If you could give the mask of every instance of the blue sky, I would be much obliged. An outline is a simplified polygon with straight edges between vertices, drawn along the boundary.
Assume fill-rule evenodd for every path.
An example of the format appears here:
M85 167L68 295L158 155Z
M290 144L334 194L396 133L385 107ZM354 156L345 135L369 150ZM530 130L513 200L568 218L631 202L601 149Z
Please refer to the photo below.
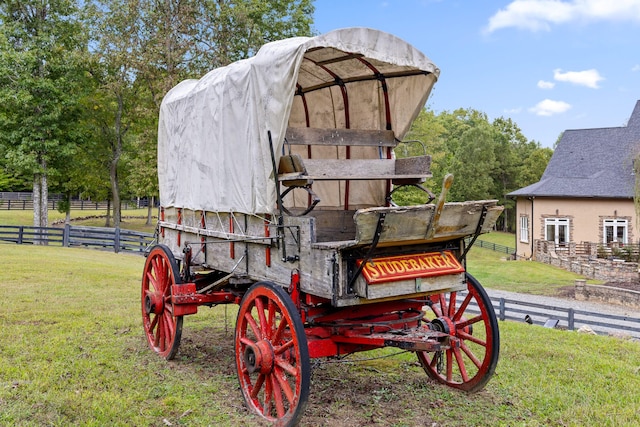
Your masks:
M640 0L383 0L315 0L315 29L320 33L343 27L363 26L389 32L409 42L428 56L442 71L427 105L434 111L451 111L457 108L472 108L486 113L490 120L500 117L509 117L515 121L529 140L535 140L545 147L552 147L563 130L624 126L640 96Z

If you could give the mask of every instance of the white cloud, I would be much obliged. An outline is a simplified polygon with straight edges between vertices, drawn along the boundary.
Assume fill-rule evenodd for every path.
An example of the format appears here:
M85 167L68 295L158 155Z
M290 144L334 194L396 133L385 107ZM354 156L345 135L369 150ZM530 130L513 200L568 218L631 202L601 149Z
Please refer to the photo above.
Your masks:
M551 116L555 114L563 113L570 109L571 105L563 101L557 101L546 99L541 101L533 107L528 110L536 115L543 116Z
M578 21L582 22L605 21L620 21L627 20L640 22L640 0L571 0L567 1L551 0L514 0L505 8L500 10L490 17L485 31L489 33L504 28L512 27L534 31L550 30L552 24L560 24Z
M554 72L554 79L557 81L567 82L572 84L584 86L595 89L599 88L598 83L603 80L605 80L596 69L592 69L581 71L570 71L564 72L560 69L556 69Z
M538 88L543 89L550 89L554 88L555 84L555 83L542 80L539 80L537 84Z
M636 72L640 71L640 64L637 64L632 67L631 71Z
M506 109L505 108L504 113L509 114L519 114L522 110L522 108L521 107L518 107L510 109Z

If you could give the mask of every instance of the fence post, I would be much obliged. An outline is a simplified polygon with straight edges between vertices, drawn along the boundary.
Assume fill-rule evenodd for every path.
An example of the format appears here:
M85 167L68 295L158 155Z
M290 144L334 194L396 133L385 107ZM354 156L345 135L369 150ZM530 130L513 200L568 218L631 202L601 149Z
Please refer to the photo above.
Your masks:
M574 330L575 328L575 315L574 310L573 308L569 308L568 313L568 329L570 330Z
M118 226L116 229L115 227L114 246L114 250L117 254L119 252L120 248L120 229Z
M18 244L22 244L23 242L23 235L24 227L22 226L19 227L18 240Z
M65 224L65 225L63 233L63 247L69 247L70 243L70 224Z
M506 319L506 305L505 300L504 298L500 298L499 309L499 319L503 321Z

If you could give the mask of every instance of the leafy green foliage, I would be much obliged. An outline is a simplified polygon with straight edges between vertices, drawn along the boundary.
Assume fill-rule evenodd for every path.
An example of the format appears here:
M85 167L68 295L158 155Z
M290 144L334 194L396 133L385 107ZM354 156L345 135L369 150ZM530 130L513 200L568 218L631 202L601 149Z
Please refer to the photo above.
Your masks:
M422 141L427 152L432 158L432 166L433 180L429 183L433 191L437 192L445 175L450 173L454 174L454 183L448 195L448 200L453 201L496 199L505 207L505 212L499 223L500 229L511 230L515 225L511 218L514 214L514 202L505 196L510 192L534 183L540 179L552 154L552 150L540 147L539 143L527 140L515 122L510 119L498 118L491 122L484 113L471 109L459 109L452 112L442 112L438 115L427 109L422 111L414 122L405 139ZM413 189L402 190L393 195L397 204L410 204L423 203L423 194ZM413 143L396 149L396 155L400 157L422 155L420 144Z
M78 126L83 113L80 100L88 91L85 62L86 56L86 38L84 30L77 17L75 2L68 0L52 0L43 2L13 1L0 3L0 93L0 150L4 155L5 167L24 176L30 176L34 186L34 192L44 196L42 202L46 207L48 188L48 178L64 175L63 170L84 140ZM38 225L46 225L46 214L43 223Z

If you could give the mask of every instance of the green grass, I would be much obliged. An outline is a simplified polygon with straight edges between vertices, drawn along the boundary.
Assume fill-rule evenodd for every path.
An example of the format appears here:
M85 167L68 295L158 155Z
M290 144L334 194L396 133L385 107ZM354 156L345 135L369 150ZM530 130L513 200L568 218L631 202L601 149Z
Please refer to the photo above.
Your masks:
M467 267L468 271L477 278L484 287L494 289L525 293L545 295L556 295L564 288L574 286L576 279L583 279L584 277L574 273L542 263L525 260L513 260L506 254L475 246L469 251ZM498 244L513 247L514 243L514 235L507 233L493 232L479 236L479 239ZM603 282L595 280L587 280L592 284L599 284Z
M198 315L186 317L181 348L175 361L165 362L150 351L144 338L140 318L140 279L144 257L89 250L0 244L0 256L5 266L0 273L0 286L4 296L0 311L0 425L25 426L156 426L261 425L244 409L233 362L233 332L236 307L200 308ZM430 382L410 352L396 357L350 364L321 364L313 370L310 401L301 426L423 425L454 426L577 426L588 425L613 426L640 425L640 344L615 338L585 335L510 322L500 322L502 344L500 361L495 376L484 391L471 396ZM389 349L357 354L356 358L392 353Z
M494 232L489 233L480 235L478 239L508 247L515 248L516 243L515 240L515 235L511 233L501 232Z
M146 225L147 209L142 209L128 209L122 211L121 227L127 229L144 232L153 233L155 228L155 222L158 217L154 217L151 225ZM71 210L72 225L78 225L100 227L105 227L106 219L106 210ZM0 225L33 225L33 212L30 210L0 210ZM49 210L48 214L50 227L55 221L63 221L66 215L55 210ZM111 220L111 226L113 226L113 220ZM157 215L156 211L153 215Z

